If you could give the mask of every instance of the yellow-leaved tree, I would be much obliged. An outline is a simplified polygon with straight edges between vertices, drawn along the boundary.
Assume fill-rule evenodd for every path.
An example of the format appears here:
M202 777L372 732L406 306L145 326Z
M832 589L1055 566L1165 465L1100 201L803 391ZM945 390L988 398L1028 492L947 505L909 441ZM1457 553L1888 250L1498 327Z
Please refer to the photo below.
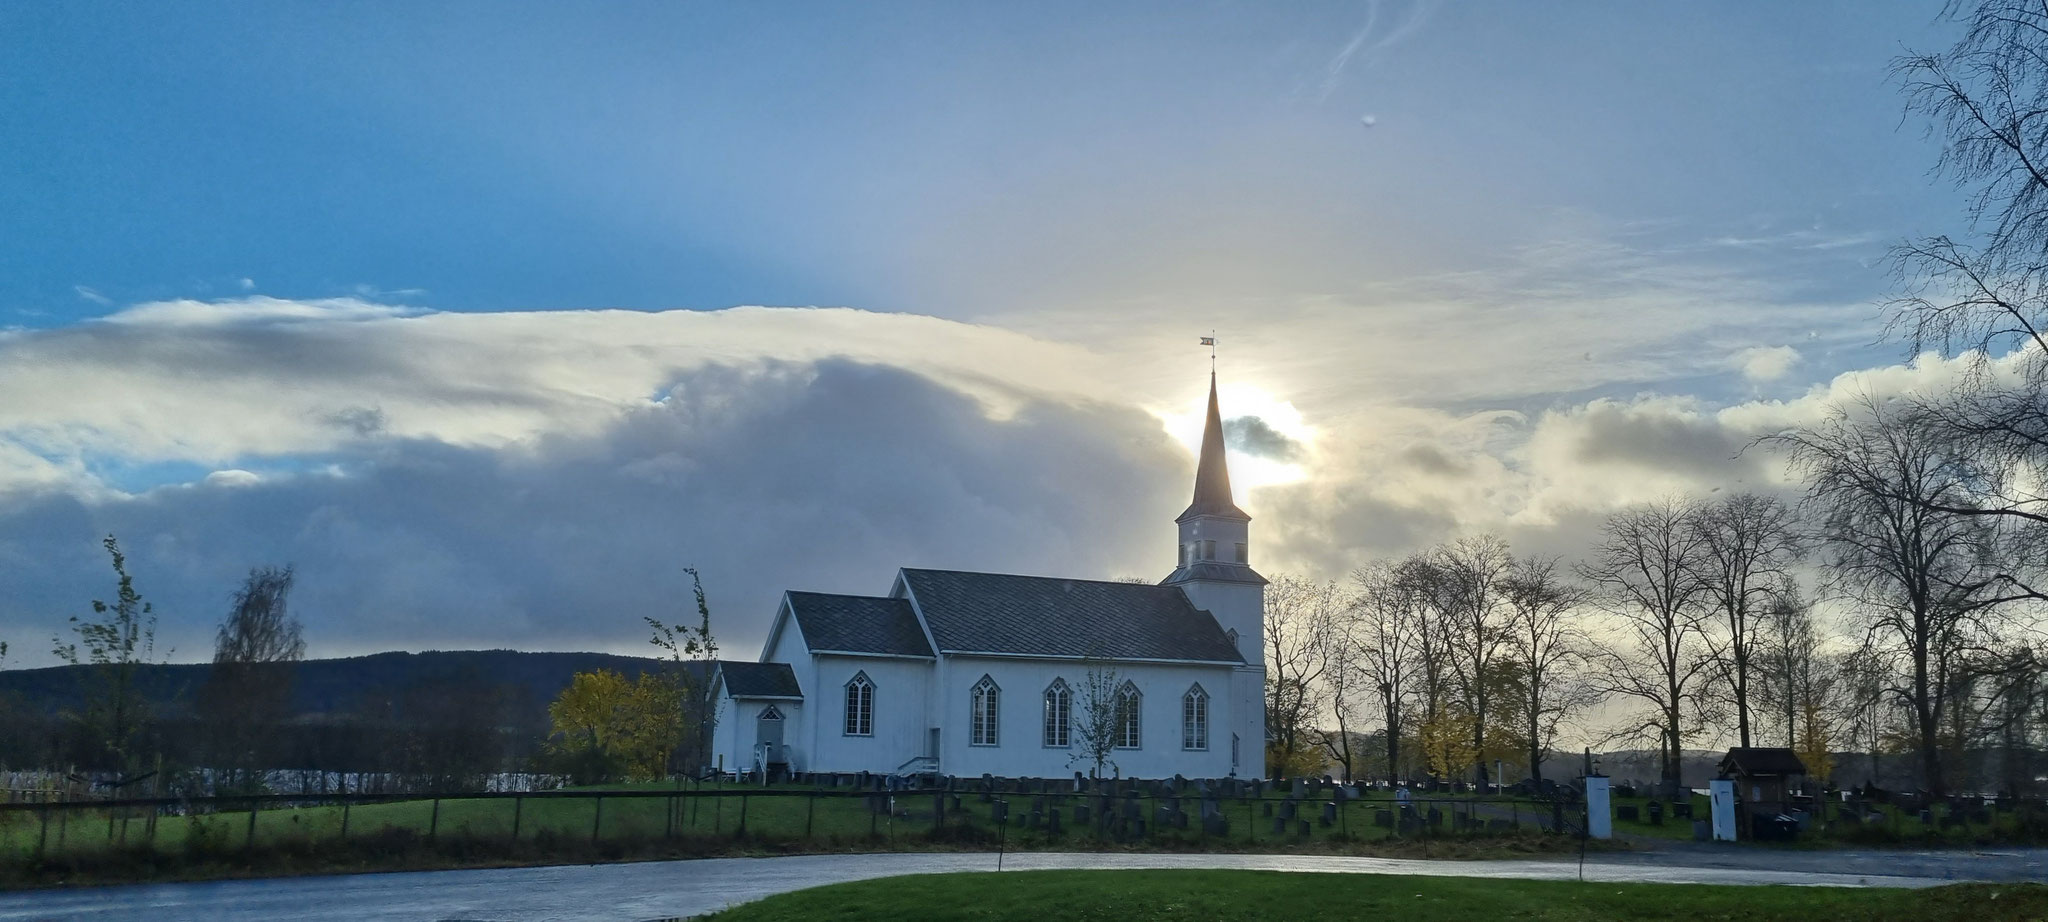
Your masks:
M617 780L654 780L664 776L669 755L680 741L675 715L682 706L675 686L658 675L644 674L632 682L616 671L601 669L577 674L549 707L552 751L566 760L568 771L576 784L591 784Z

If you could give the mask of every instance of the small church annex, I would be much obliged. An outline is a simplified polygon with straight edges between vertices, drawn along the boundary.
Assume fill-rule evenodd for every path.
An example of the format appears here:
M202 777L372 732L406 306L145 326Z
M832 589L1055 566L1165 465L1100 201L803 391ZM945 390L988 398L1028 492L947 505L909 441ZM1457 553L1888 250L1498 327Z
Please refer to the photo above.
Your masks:
M884 596L861 596L786 591L758 662L721 662L713 682L717 719L712 738L714 766L726 772L932 773L956 776L1059 777L1095 768L1089 740L1101 741L1102 715L1110 715L1112 748L1103 772L1129 778L1260 776L1263 769L1263 600L1266 581L1249 566L1248 516L1235 505L1230 484L1213 372L1192 503L1177 519L1178 567L1158 584L902 568Z

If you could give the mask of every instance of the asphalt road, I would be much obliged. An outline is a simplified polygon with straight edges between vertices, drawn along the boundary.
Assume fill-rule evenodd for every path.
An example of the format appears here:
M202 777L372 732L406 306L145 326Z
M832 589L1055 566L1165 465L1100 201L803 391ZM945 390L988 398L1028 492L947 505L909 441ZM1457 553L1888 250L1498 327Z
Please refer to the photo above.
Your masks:
M782 892L837 882L919 873L994 871L997 857L986 854L880 854L724 859L555 867L395 873L0 893L0 922L23 920L315 920L418 920L422 922L643 922L695 915ZM2043 880L2048 850L2028 849L1987 852L1787 852L1735 847L1681 847L1659 853L1615 853L1592 856L1584 870L1589 881L1919 887L1964 880ZM1459 862L1321 856L1028 853L1005 856L1003 870L1051 869L1230 868L1315 873L1365 873L1570 880L1578 874L1576 862L1553 860Z

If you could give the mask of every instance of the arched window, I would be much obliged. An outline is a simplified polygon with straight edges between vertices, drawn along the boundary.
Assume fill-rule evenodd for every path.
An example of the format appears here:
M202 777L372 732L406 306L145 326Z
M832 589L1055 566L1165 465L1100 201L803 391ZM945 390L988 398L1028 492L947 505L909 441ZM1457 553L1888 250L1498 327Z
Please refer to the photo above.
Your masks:
M1142 697L1133 682L1125 681L1116 694L1116 712L1117 724L1114 748L1125 749L1140 749L1141 737L1141 709Z
M844 734L850 736L873 736L874 686L863 671L856 674L845 686L846 696Z
M971 689L971 723L970 744L976 746L998 746L998 712L1000 689L990 676L984 675Z
M1204 751L1209 748L1208 706L1210 697L1199 684L1195 684L1183 695L1183 750Z
M1072 694L1064 679L1057 679L1044 691L1043 714L1043 746L1055 748L1067 748L1070 744Z

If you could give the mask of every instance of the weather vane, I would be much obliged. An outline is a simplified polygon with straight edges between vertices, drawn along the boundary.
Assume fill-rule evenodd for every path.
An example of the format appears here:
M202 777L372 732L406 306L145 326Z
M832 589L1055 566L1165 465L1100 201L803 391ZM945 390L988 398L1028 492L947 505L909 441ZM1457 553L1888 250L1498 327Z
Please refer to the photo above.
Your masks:
M1216 369L1216 340L1213 329L1212 334L1200 338L1200 344L1209 347L1211 351L1212 369L1212 375Z

